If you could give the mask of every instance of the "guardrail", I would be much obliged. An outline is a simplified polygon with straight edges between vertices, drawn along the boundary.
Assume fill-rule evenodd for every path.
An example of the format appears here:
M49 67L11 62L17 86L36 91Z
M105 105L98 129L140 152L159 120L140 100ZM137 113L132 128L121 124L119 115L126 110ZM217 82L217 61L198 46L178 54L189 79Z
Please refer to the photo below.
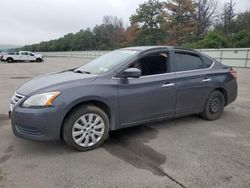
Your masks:
M220 62L226 65L237 67L239 67L250 68L250 48L225 48L223 49L198 49L198 51L202 52L214 58Z
M46 57L72 57L88 59L94 59L108 52L111 52L109 51L64 51L60 52L38 52L44 55Z
M210 56L214 58L222 63L226 65L237 67L241 67L250 68L250 48L224 48L222 49L197 49L197 50ZM40 52L46 57L74 57L88 59L93 59L98 57L110 51L66 51L64 52Z

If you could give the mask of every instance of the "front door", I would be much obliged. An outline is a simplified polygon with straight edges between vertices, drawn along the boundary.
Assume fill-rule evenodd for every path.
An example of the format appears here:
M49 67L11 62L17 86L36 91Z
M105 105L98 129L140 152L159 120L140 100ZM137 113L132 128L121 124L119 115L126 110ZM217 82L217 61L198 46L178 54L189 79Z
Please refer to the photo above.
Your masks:
M31 61L35 61L36 59L35 55L33 53L29 53L29 59L27 60Z
M142 76L139 78L119 78L119 94L120 116L120 121L123 126L127 126L150 120L154 120L158 118L162 118L168 116L174 116L175 112L176 91L175 84L175 73L169 73L168 54L152 54L148 56L141 59L135 63L138 68L138 63L140 63L139 67L142 71Z

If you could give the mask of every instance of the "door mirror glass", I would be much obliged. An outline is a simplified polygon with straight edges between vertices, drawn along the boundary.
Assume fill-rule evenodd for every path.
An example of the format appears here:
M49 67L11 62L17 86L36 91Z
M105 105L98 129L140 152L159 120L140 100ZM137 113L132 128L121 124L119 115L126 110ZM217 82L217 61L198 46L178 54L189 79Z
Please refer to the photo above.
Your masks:
M126 69L123 73L123 77L126 78L139 78L141 75L142 74L140 69L136 68L130 68Z

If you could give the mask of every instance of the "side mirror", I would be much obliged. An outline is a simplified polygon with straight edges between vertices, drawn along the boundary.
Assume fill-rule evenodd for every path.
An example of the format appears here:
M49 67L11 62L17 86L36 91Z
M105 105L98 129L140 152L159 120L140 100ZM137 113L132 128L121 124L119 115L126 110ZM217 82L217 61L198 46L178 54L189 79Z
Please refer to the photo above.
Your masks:
M126 78L137 78L141 77L142 73L140 69L136 68L130 68L126 69L123 73L123 77Z

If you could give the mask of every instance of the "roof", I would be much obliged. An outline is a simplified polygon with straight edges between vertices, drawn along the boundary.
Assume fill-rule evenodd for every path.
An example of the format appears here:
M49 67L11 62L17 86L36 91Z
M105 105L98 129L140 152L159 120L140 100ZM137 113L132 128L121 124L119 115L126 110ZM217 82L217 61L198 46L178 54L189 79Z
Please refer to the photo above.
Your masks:
M133 50L140 51L145 51L154 49L163 48L170 48L167 46L135 46L133 47L128 47L123 49Z
M182 50L197 51L195 50L186 48L174 46L137 46L133 47L128 47L123 49L133 50L140 51L145 51L160 49L165 49L163 48L168 49L178 49Z

